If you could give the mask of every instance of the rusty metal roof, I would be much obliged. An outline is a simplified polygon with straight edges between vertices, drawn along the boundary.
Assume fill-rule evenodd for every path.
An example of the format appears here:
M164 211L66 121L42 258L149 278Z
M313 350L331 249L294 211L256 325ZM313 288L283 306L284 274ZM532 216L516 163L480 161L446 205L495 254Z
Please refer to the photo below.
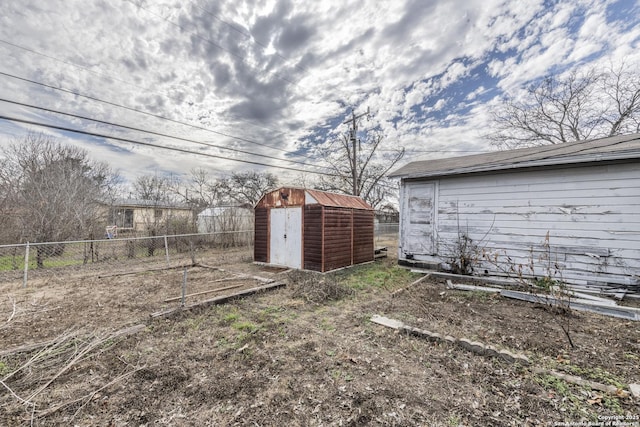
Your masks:
M371 206L360 197L317 190L292 187L283 187L271 191L265 194L256 205L256 207L273 207L296 206L301 206L312 203L317 203L323 206L336 207L341 207L365 210L374 210ZM309 199L316 200L310 203Z
M307 189L306 192L311 196L320 204L324 206L341 207L345 207L357 209L374 210L371 206L360 197L328 192L317 190Z

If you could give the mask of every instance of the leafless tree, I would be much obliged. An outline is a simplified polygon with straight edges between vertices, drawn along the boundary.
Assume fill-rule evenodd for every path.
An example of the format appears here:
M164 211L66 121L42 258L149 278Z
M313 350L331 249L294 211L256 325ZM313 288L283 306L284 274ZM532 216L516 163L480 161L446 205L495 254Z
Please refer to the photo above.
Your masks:
M265 193L278 187L278 179L274 174L266 172L267 173L252 171L244 172L232 173L231 177L224 181L223 184L227 189L229 197L240 205L255 205Z
M172 184L172 190L177 196L196 211L200 211L206 208L231 204L231 200L229 196L229 189L226 180L215 178L211 173L204 169L199 168L191 170L189 177L186 182L174 180Z
M493 131L486 136L500 149L505 149L585 140L622 134L640 132L640 74L622 64L618 69L611 68L603 72L593 69L585 73L572 72L567 77L549 76L528 87L524 99L507 98L504 103L493 112Z
M333 176L322 176L317 186L321 189L360 196L375 208L379 206L393 194L398 189L384 176L404 157L405 149L401 148L381 155L378 151L384 137L378 133L368 134L363 141L358 141L357 153L354 157L352 140L346 135L342 135L328 144L323 150L323 154L333 172ZM357 180L354 186L354 176Z
M85 150L72 146L64 145L45 135L32 133L5 148L0 166L0 189L3 199L3 221L11 223L11 227L5 229L4 240L39 242L62 241L74 238L92 238L105 224L105 211L102 205L109 190L117 184L118 176L104 163L92 161ZM42 266L43 254L38 251L38 265Z

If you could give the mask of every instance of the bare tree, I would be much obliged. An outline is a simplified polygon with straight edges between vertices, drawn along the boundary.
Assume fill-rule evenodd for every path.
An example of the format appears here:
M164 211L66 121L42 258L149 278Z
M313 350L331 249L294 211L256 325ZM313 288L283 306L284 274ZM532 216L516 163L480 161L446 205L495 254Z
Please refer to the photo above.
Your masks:
M171 182L169 178L155 174L153 175L138 176L133 184L134 194L138 199L149 202L156 204L154 205L168 204L174 201Z
M105 211L102 206L105 196L118 181L118 177L106 164L90 160L87 152L79 148L60 144L51 138L42 134L28 134L26 137L4 149L0 167L0 187L4 201L4 221L13 224L5 239L35 242L63 241L72 238L92 238L105 224ZM44 254L38 250L38 265L42 266Z
M622 65L617 69L611 68L602 73L593 68L585 73L572 72L567 77L549 76L526 88L526 95L523 100L509 98L493 112L493 125L494 131L487 136L497 148L504 149L577 141L637 132L640 131L640 74Z
M384 176L404 157L405 149L401 148L381 155L378 150L384 138L380 133L367 134L365 140L357 142L358 146L356 157L354 156L352 141L346 134L331 142L323 149L323 154L334 174L330 176L322 176L318 184L319 189L360 196L376 209L398 189Z
M146 230L150 236L154 236L172 234L181 234L193 231L194 220L193 216L177 215L176 210L179 206L178 197L176 193L179 184L174 177L163 176L155 174L139 176L133 184L133 194L139 203L146 208L147 213L141 217ZM148 255L153 257L157 242L153 238L148 241Z
M192 170L186 183L177 181L173 181L172 186L172 191L182 200L195 210L200 211L208 207L227 205L231 202L227 180L216 178L204 169L198 168Z
M253 171L232 173L231 177L223 181L222 185L227 187L228 197L233 200L238 204L255 205L265 193L278 187L278 178L272 173L265 173Z

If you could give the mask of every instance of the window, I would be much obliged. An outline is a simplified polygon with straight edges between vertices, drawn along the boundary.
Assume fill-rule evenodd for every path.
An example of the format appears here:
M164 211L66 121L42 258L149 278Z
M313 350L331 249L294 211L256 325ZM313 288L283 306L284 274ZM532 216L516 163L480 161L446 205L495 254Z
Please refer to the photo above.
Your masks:
M163 210L161 209L155 209L155 214L154 212L155 220L159 220L162 219L163 215Z
M115 214L113 218L111 218L111 223L119 228L133 228L134 224L133 217L134 219L134 213L133 209L117 208L119 209L115 209L114 214Z

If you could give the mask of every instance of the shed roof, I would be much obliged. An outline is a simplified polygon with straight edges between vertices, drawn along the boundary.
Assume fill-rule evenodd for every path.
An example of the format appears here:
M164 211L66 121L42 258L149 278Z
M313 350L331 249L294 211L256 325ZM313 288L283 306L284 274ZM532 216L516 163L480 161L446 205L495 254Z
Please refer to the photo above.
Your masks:
M323 206L336 207L342 207L355 209L374 210L371 206L360 197L317 190L292 187L282 187L267 193L257 202L256 207L268 207L285 205L294 206L316 203Z
M192 210L188 205L180 204L174 204L150 200L136 199L130 199L120 199L116 200L111 204L115 207L122 207L145 208L165 209L186 210Z
M307 189L306 192L321 205L335 207L346 207L350 208L372 210L373 208L365 201L361 197L328 192L324 191Z
M468 173L498 171L534 167L577 164L603 161L640 160L640 134L633 134L609 137L586 141L573 142L494 152L482 154L413 162L406 165L391 173L390 177L410 178L433 177L464 174Z

